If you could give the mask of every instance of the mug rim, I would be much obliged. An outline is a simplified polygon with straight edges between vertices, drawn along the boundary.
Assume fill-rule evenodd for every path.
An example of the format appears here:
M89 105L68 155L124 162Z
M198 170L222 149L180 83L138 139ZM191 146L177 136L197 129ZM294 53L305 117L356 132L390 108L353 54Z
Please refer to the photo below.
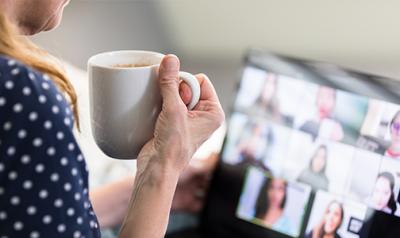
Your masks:
M133 67L115 67L108 65L98 63L94 62L96 59L107 56L115 54L135 54L133 53L140 54L147 54L152 55L161 59L165 56L164 54L157 52L153 51L139 50L117 50L113 51L108 51L99 53L92 56L88 59L88 67L97 67L106 69L117 70L134 70L151 68L155 66L159 66L161 64L160 63L148 65L149 66Z

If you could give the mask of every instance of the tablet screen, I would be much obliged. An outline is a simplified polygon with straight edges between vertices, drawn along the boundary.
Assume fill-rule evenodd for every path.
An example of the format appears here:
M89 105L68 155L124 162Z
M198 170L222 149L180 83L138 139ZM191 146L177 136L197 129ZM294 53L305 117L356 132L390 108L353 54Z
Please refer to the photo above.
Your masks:
M372 217L376 214L395 219L400 216L399 192L400 186L400 106L396 104L290 76L252 65L248 65L244 68L230 121L222 155L222 163L227 166L245 168L238 187L238 198L231 200L235 218L247 224L246 229L268 230L281 237L319 237L346 238L371 237Z

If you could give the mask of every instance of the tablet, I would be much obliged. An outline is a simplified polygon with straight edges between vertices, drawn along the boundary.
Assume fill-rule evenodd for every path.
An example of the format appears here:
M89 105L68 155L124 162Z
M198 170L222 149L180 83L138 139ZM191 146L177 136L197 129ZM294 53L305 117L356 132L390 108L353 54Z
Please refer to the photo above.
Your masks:
M202 229L211 236L222 237L300 237L315 238L320 237L345 238L400 237L400 196L400 83L394 80L349 70L335 65L292 58L252 49L246 56L229 119L229 124L219 165L215 172L202 218Z

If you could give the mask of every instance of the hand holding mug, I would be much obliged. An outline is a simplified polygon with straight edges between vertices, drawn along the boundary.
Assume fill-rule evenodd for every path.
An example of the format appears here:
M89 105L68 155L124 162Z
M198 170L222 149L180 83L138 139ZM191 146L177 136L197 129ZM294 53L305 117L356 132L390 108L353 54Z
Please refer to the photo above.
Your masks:
M163 103L162 108L157 120L154 133L154 138L149 141L142 150L139 155L138 168L140 170L145 168L148 161L139 161L143 158L148 158L152 156L140 156L152 153L156 153L156 158L165 158L164 162L168 167L172 167L181 171L185 168L191 157L201 144L210 137L213 132L219 127L224 120L224 114L218 98L214 88L207 76L202 74L196 76L200 86L200 98L193 110L189 110L184 102L191 98L192 93L188 87L183 84L180 88L179 70L180 66L179 59L173 55L168 55L163 58L159 68L158 80Z

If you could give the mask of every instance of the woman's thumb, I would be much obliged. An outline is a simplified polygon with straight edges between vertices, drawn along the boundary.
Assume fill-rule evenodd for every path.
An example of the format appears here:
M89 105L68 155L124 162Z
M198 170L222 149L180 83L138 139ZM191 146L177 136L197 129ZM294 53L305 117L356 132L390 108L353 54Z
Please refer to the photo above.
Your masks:
M159 70L159 81L161 93L164 103L172 102L170 103L176 103L176 100L182 101L179 94L179 77L180 63L178 57L174 55L166 55L163 59L160 65Z

